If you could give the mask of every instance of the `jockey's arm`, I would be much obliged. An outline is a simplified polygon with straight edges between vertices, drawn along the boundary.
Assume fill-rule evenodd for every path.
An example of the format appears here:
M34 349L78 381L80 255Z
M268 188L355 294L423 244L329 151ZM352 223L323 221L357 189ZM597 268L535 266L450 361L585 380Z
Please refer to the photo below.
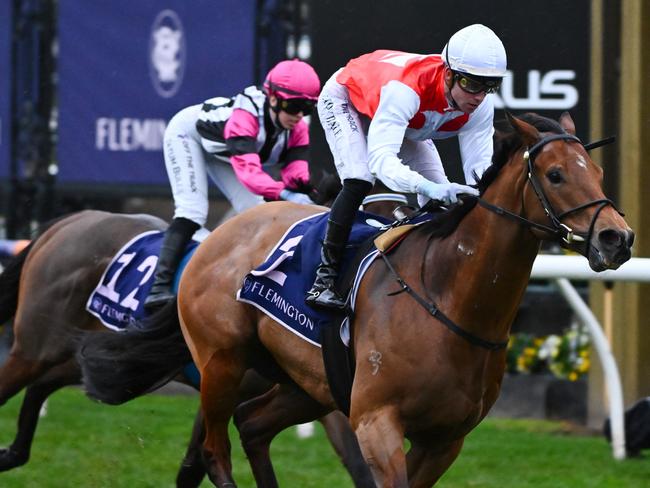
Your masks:
M290 133L287 145L287 151L283 158L285 164L280 173L283 184L288 188L293 190L305 188L309 186L310 178L309 166L307 161L309 146L309 129L305 121L301 120Z
M417 112L420 102L420 98L414 90L401 82L392 80L382 88L378 107L369 127L368 136L368 163L370 172L391 189L398 192L413 193L417 192L417 188L426 180L422 175L412 170L402 162L398 156L409 121Z
M484 100L470 118L468 122L461 130L458 135L460 150L464 173L467 184L471 185L476 183L475 172L479 179L488 167L492 164L494 127L493 123L494 113L494 108L492 95L487 95Z
M240 182L251 192L271 200L278 200L282 191L285 187L284 183L276 181L267 173L263 170L259 154L256 149L256 143L259 126L257 119L250 113L236 108L226 124L224 131L224 136L226 140L226 145L231 155L230 160L235 174Z

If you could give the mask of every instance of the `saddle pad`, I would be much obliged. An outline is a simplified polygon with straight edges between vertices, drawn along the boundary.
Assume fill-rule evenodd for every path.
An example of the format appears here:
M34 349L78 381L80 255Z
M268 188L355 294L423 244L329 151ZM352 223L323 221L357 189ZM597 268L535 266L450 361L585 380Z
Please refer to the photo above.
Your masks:
M290 227L261 265L246 276L242 286L237 293L237 300L251 304L265 313L286 328L312 344L320 347L320 334L321 328L331 323L333 316L325 311L315 310L304 303L305 294L314 281L317 267L320 262L320 251L329 213L325 212L311 216L297 222ZM364 212L358 212L346 249L342 264L343 270L353 258L359 245L390 223L387 219ZM379 252L374 250L364 258L355 278L352 292L352 305L361 278Z
M165 232L157 231L148 231L136 236L128 242L118 251L105 271L99 283L88 299L86 306L86 310L97 318L108 328L119 331L124 329L131 324L145 316L144 301L148 294L153 282L153 277ZM175 288L178 283L178 279L188 260L188 255L194 252L199 243L191 240L186 249L186 254L176 273Z

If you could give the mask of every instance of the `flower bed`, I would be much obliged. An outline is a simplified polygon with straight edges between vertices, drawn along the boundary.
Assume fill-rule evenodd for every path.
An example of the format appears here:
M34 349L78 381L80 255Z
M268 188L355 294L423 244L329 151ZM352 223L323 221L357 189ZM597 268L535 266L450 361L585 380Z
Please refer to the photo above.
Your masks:
M589 349L590 345L590 338L585 328L579 324L575 323L561 334L553 334L545 336L537 337L529 333L522 333L512 334L509 340L507 358L507 371L512 374L550 373L556 377L576 381L588 372L590 365Z

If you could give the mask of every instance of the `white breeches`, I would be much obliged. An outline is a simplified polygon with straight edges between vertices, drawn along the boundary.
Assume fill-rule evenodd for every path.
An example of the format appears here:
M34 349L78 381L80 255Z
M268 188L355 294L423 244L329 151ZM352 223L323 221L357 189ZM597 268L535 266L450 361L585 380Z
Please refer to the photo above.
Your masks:
M195 105L181 110L171 119L164 133L164 159L171 186L175 207L174 217L183 217L193 221L202 226L206 223L208 212L208 174L237 213L264 202L263 198L249 191L239 182L227 158L222 158L208 154L201 145L201 138L196 129L196 122L202 105Z
M341 180L348 179L359 179L373 183L377 177L371 173L368 166L367 135L369 124L369 119L359 114L350 101L347 88L336 82L336 72L325 84L319 98L318 113L326 138L334 159L335 166ZM438 151L431 140L417 141L404 138L398 157L410 168L428 179L437 183L447 183L448 179L445 173Z

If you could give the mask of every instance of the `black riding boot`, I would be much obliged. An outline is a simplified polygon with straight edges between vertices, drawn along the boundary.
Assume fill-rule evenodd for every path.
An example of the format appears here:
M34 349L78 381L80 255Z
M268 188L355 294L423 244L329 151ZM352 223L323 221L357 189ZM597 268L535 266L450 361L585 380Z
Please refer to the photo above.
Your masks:
M316 278L311 288L307 293L305 300L307 304L313 307L319 307L335 309L345 309L345 298L340 296L335 287L339 273L341 263L351 228L359 206L372 187L371 183L361 180L348 179L343 182L343 188L337 197L332 207L321 251L321 262L316 271Z
M145 309L150 311L164 304L175 297L172 288L173 280L178 266L184 254L185 248L190 241L192 236L201 226L190 220L182 217L174 219L165 234L154 277L154 282L146 299L144 305Z

